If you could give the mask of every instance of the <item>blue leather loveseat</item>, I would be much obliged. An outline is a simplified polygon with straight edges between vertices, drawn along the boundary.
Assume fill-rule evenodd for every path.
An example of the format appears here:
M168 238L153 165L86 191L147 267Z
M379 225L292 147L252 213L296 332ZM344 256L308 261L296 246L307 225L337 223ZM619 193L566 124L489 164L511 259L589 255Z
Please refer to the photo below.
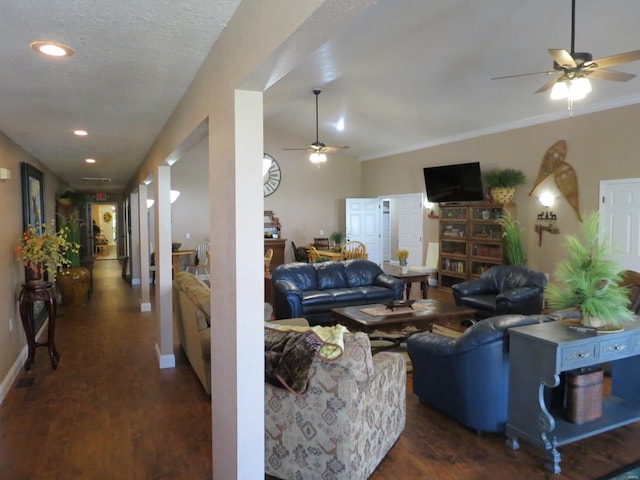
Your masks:
M407 350L413 365L413 391L423 403L431 406L454 418L462 424L478 432L504 432L508 409L509 375L509 352L508 329L515 327L556 320L556 316L507 314L490 317L472 325L459 338L451 338L433 333L421 332L407 338Z
M295 318L306 318L310 325L323 325L330 324L332 320L331 309L357 305L379 303L402 299L404 282L387 275L376 263L366 260L348 260L339 262L299 263L280 264L272 273L272 301L276 319Z

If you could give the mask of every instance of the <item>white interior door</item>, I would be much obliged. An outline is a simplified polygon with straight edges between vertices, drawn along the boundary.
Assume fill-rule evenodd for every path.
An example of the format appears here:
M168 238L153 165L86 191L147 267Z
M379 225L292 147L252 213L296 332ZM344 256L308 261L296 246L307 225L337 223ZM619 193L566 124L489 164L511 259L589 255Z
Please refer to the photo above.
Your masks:
M418 266L424 265L423 251L424 253L422 236L423 230L423 201L422 194L413 194L395 197L393 198L398 204L398 249L405 249L409 251L408 261L409 265Z
M368 255L368 259L382 266L382 242L381 233L382 201L376 198L346 198L346 240L356 240L365 243Z
M383 254L383 261L388 262L391 258L391 233L389 200L383 200L382 207L383 208L382 215L383 237L382 236Z
M605 232L608 240L614 247L616 261L625 269L640 271L640 178L632 179L600 181L600 207L599 212L601 231Z

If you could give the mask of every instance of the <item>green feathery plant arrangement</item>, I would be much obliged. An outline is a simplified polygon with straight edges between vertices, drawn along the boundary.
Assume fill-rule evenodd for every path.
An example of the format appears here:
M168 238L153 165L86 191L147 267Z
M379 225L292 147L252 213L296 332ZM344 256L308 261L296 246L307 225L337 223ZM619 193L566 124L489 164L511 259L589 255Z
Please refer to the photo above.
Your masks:
M505 255L507 260L510 265L521 266L526 266L527 261L524 250L520 234L519 222L513 217L509 211L505 211L500 220L503 230L503 243L505 251Z
M620 286L620 267L611 257L614 248L600 235L599 218L597 211L583 216L581 227L582 239L572 235L565 235L565 241L568 257L559 263L554 275L557 281L548 285L545 293L550 307L556 310L576 307L582 312L582 325L594 327L621 327L623 322L632 320L633 314L628 308L629 302L627 288Z
M80 242L80 230L82 223L79 218L78 214L75 210L72 214L66 215L58 214L59 233L66 241L71 246L64 253L66 258L68 261L67 265L70 267L80 267L80 250L79 246Z

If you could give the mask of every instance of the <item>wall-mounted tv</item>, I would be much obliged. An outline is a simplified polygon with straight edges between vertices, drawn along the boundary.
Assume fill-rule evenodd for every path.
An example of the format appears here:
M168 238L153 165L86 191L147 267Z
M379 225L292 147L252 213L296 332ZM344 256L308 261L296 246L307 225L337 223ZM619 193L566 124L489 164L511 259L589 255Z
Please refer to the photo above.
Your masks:
M434 203L465 202L482 201L484 198L484 192L482 183L480 166L479 162L466 163L423 168L428 201Z

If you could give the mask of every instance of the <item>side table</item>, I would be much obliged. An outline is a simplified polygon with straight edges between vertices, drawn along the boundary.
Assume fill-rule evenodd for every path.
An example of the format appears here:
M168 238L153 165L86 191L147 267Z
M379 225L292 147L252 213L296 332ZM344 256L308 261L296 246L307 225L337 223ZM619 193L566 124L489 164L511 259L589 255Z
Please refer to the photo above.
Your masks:
M24 366L25 371L29 371L34 361L35 351L36 347L47 345L51 362L52 368L56 369L60 356L55 347L55 342L54 338L57 309L57 302L52 282L35 281L22 284L22 289L19 296L20 312L23 327L25 331L28 347L28 357ZM47 343L41 343L36 342L33 324L33 304L37 301L43 301L47 309L49 320L47 331Z

